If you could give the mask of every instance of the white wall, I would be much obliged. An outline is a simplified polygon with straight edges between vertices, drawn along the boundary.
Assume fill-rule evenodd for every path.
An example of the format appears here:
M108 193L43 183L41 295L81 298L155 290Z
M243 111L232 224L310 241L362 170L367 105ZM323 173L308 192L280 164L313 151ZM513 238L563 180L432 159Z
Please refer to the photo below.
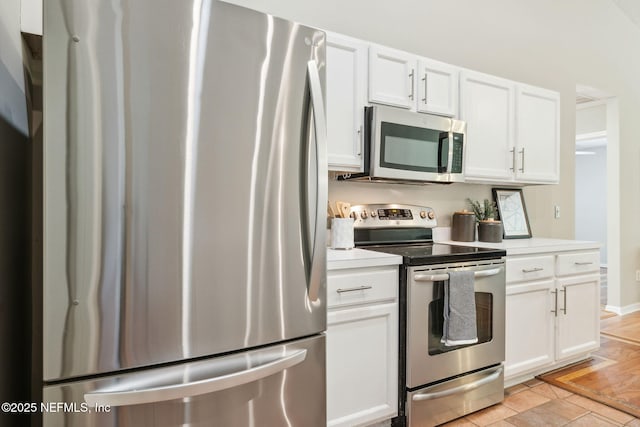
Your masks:
M580 135L589 134L606 131L606 103L602 102L598 102L594 105L591 103L578 105L576 111L576 135Z
M587 148L582 151L594 152L594 155L576 155L576 183L575 200L576 206L575 239L597 241L601 243L601 264L607 264L607 167L607 152L606 147Z

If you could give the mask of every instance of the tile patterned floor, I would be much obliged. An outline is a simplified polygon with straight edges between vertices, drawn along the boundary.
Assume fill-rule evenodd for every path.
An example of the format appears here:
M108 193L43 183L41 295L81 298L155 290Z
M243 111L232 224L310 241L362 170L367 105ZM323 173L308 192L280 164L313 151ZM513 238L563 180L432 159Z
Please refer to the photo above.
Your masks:
M586 398L582 397L536 379L508 388L505 392L504 402L443 425L449 427L476 427L480 426L507 427L567 426L574 427L625 426L640 427L640 419Z
M505 400L501 403L443 425L449 427L467 427L490 426L499 427L552 426L576 426L580 427L621 426L640 427L640 420L626 413L538 380L534 379L524 383L516 385L505 390ZM640 312L622 316L601 311L603 337L608 335L626 339L640 343Z

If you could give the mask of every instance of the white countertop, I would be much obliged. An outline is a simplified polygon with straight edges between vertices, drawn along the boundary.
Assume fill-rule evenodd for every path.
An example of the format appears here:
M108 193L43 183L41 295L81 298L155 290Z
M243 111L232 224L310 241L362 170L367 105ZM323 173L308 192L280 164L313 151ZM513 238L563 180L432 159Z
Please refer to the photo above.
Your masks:
M402 256L354 248L349 250L336 250L327 248L327 270L336 270L349 268L370 267L392 265L398 265L402 263Z
M519 255L552 252L583 250L596 250L600 248L600 242L572 240L533 237L528 239L510 239L504 240L500 243L492 243L476 241L472 242L463 242L447 240L439 242L440 243L463 246L471 246L506 250L507 255Z

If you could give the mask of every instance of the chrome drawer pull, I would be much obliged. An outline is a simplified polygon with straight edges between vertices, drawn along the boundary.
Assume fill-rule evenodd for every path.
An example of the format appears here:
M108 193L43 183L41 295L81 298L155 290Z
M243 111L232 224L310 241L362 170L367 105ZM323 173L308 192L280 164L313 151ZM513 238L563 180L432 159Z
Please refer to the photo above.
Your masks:
M372 286L358 286L360 287L348 288L344 289L340 288L336 290L337 293L341 293L358 291L370 289L372 289Z
M536 268L528 269L522 269L523 274L524 273L528 273L542 271L545 269L540 267L534 267Z
M585 265L591 265L595 263L593 262L574 262L574 264L578 266Z
M414 275L414 280L420 282L431 282L444 281L449 280L449 274L441 274L429 275L418 273ZM474 272L474 277L477 278L492 276L500 273L502 267L497 268L478 271Z

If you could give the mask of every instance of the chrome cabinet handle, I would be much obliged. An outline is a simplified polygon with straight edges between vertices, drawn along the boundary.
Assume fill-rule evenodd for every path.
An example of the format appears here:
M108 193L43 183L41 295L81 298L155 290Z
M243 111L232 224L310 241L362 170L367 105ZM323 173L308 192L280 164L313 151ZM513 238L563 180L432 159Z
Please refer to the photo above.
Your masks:
M409 75L409 76L411 80L411 87L409 97L412 101L414 98L414 70L412 69L410 74Z
M471 383L455 387L445 390L430 393L428 392L416 394L412 398L413 401L418 401L431 400L462 393L471 391L491 382L499 378L503 371L502 365L487 374L485 377Z
M585 265L591 265L595 263L593 262L574 262L574 264L578 266Z
M516 155L515 148L512 148L510 151L510 152L512 155L512 166L510 169L510 170L515 172L516 162Z
M257 381L299 364L305 360L307 355L307 350L303 349L291 353L270 362L249 368L241 371L224 374L210 378L185 383L181 381L185 374L175 375L181 371L168 369L164 371L168 376L175 377L176 384L157 383L157 378L150 378L139 376L129 381L125 380L112 387L94 391L84 395L85 402L94 407L98 405L111 406L109 407L149 403L190 397L233 388L245 384ZM215 360L210 365L212 369L220 365L221 361ZM159 373L147 375L159 375Z
M545 269L541 267L534 267L536 268L526 269L522 269L523 274L524 273L528 273L542 271Z
M567 314L567 292L566 287L562 287L564 288L559 291L564 293L563 297L563 301L564 305L562 310L565 315Z
M555 301L554 306L554 310L551 310L552 314L553 312L556 318L558 314L558 305L557 290L554 290L550 292L553 294L554 294L554 299Z
M449 280L449 275L445 273L441 274L430 275L428 274L416 273L414 276L414 280L420 282L431 282L444 281ZM478 271L474 273L474 277L477 278L492 276L501 273L502 267L492 269Z
M427 73L425 73L423 79L422 77L422 81L424 81L424 98L421 100L425 103L423 104L427 104L428 93L427 82Z
M328 182L326 122L322 89L322 84L319 76L318 65L315 60L310 60L307 64L307 71L310 93L310 100L313 110L316 149L317 175L315 227L312 248L308 293L311 301L315 301L320 298L319 294L321 287L326 280L326 264L325 259L326 255L326 222L323 216L324 215L323 207L327 205Z
M372 286L358 286L360 287L346 288L345 289L339 288L335 291L340 294L341 293L351 292L364 290L371 289L372 289Z
M357 156L361 156L362 152L363 138L364 140L363 131L363 127L364 126L360 125L357 131L358 137L357 152Z
M524 173L525 169L525 150L524 146L520 152L518 152L522 155L521 159L522 159L521 163L521 167L519 170Z

